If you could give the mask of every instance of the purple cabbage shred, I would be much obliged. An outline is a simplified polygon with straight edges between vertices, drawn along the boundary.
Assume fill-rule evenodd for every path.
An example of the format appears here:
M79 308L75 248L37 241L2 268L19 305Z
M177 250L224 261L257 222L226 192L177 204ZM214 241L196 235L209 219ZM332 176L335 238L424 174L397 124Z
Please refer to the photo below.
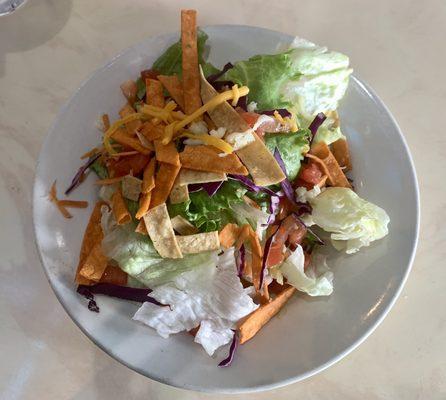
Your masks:
M290 182L286 176L285 179L280 183L283 191L285 195L293 204L296 203L294 192L294 191ZM287 175L287 173L285 165L278 149L276 148L275 147L274 153L274 157L285 175Z
M207 81L211 84L212 84L215 82L229 70L233 68L233 64L230 62L226 63L221 71L214 74L210 75L207 77Z
M238 252L238 257L236 258L237 272L238 276L241 277L243 276L243 272L245 267L245 256L246 256L245 252L245 248L244 244L242 244L239 251Z
M236 180L243 184L249 191L256 192L256 193L260 191L264 192L270 195L271 196L278 196L275 192L268 188L256 185L255 183L248 178L244 176L240 175L229 175L229 178Z
M73 178L69 187L65 190L65 195L67 195L72 191L78 186L80 185L82 177L85 172L101 155L101 153L97 153L88 159L88 161L82 166L79 169Z
M318 129L325 120L327 118L325 114L321 112L320 114L319 112L311 123L308 128L311 132L312 137L311 135L310 146L311 146Z
M190 184L188 185L188 189L190 193L196 192L202 190L202 189L206 191L209 196L212 197L216 193L223 183L223 181L220 181L216 182L212 182L197 184Z
M78 285L77 292L89 300L88 307L90 311L99 312L99 308L94 299L94 294L99 294L142 303L145 302L149 302L155 305L162 306L169 306L159 302L148 294L153 290L146 288L136 288L111 284L109 283L99 283L91 286L83 285Z
M228 356L217 365L220 367L226 367L230 366L233 360L235 352L238 346L238 336L237 331L233 330L234 333L232 341L230 347Z

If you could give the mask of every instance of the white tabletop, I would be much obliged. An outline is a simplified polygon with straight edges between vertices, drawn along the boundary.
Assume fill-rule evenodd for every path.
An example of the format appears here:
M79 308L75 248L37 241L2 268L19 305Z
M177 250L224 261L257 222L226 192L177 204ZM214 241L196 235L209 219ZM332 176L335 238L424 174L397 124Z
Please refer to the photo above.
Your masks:
M147 379L119 364L91 343L67 316L48 285L39 261L32 232L31 195L35 164L42 141L58 110L80 83L94 70L122 49L152 35L178 30L180 7L198 8L200 25L229 23L255 25L298 35L349 55L356 74L372 86L390 108L403 130L413 154L421 187L422 212L421 239L413 270L400 298L386 319L364 344L339 363L313 378L272 392L239 396L244 399L446 399L446 194L444 176L446 168L445 99L446 53L444 47L446 32L446 4L445 0L414 1L300 0L264 1L258 0L190 1L134 0L29 0L28 4L9 17L0 18L0 277L0 399L7 399L187 399L222 398L172 388Z

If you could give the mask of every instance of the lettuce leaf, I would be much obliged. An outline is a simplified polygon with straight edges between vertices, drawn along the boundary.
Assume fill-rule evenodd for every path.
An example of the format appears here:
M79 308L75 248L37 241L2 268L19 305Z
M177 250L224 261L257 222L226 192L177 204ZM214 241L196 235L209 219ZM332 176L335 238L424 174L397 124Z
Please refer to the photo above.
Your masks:
M141 283L150 288L172 281L176 277L183 272L190 271L203 265L211 263L215 266L216 256L215 252L209 252L190 255L186 255L180 259L170 259L162 258L155 249L149 237L134 232L136 224L132 223L121 226L115 224L113 214L105 206L102 211L102 216L101 225L104 233L104 237L102 243L102 248L105 255L116 262L121 269Z
M307 270L304 269L304 255L302 247L299 244L296 249L273 273L275 278L280 283L285 277L288 284L292 285L298 290L306 293L311 296L329 296L333 291L333 273L329 271L325 261L325 256L318 254L317 252L312 255L312 262Z
M190 193L190 200L179 204L168 204L169 216L172 218L177 215L180 215L196 226L201 232L208 232L221 229L227 222L235 222L236 218L232 209L234 205L243 202L243 197L247 190L236 182L228 179L212 197L208 195L206 191L202 190L196 192Z
M92 169L100 179L105 179L109 177L108 171L106 167L103 162L99 159L98 158L90 167L90 169Z
M339 101L344 95L347 88L349 75L353 71L348 68L349 60L347 56L336 52L330 52L325 48L303 40L296 40L291 49L275 55L257 55L245 61L239 61L223 75L222 80L229 80L241 85L247 85L250 89L248 96L248 101L257 103L257 111L286 108L309 119L317 113L336 109Z
M331 240L334 247L339 250L343 250L349 254L357 252L362 246L367 246L372 242L382 238L388 234L388 225L390 221L389 217L383 209L361 198L354 192L350 188L330 187L314 198L309 200L313 208L312 214L312 218L315 224L319 226L324 230L331 233Z
M151 297L164 304L169 304L171 307L159 307L147 302L137 311L133 318L155 329L160 336L167 338L171 334L189 330L201 325L195 337L195 342L200 343L211 357L216 349L230 342L233 336L232 329L240 319L251 313L258 307L243 287L238 277L235 263L234 248L225 252L214 261L178 276L169 283L155 288L151 293Z
M285 165L287 176L290 181L294 180L297 176L299 172L301 164L301 160L303 160L303 154L309 150L309 140L311 133L306 129L304 130L300 130L295 133L267 133L265 136L265 144L271 153L274 154L274 149L277 148Z
M182 56L181 39L168 48L154 63L152 68L163 75L177 75L181 77L182 73ZM218 72L219 70L212 65L204 60L205 46L208 36L205 32L198 29L197 36L198 60L203 69L205 76Z

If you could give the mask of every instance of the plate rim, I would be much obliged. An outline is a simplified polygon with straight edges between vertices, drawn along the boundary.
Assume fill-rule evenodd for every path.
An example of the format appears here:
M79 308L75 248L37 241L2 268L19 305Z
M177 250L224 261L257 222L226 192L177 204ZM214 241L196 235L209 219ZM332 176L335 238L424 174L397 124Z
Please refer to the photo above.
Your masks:
M317 374L332 366L351 353L373 333L392 309L400 295L406 283L414 262L419 241L420 219L420 190L414 161L407 142L398 123L388 107L371 87L355 74L351 74L351 79L380 107L384 110L395 127L406 153L410 167L409 171L413 186L415 198L415 230L411 246L412 250L404 273L393 296L378 318L368 329L365 333L336 356L324 363L302 374L271 383L253 386L222 389L218 388L202 387L187 384L181 385L169 378L156 376L129 365L126 361L114 354L112 349L108 349L87 332L70 310L63 297L57 291L53 284L51 274L44 262L37 233L36 215L37 187L37 178L43 158L43 153L53 133L60 118L73 100L88 82L110 66L118 59L149 40L173 40L179 31L146 37L135 44L127 47L117 53L110 59L101 65L88 75L65 101L58 111L46 134L41 146L35 167L32 196L32 218L34 238L34 243L37 249L40 264L44 272L51 289L61 305L72 321L90 341L108 355L131 370L145 377L174 387L206 393L236 394L258 392L280 388L301 381ZM290 40L294 39L294 36L275 30L256 26L239 24L216 24L200 26L204 31L208 29L229 29L234 28L252 30L261 30Z

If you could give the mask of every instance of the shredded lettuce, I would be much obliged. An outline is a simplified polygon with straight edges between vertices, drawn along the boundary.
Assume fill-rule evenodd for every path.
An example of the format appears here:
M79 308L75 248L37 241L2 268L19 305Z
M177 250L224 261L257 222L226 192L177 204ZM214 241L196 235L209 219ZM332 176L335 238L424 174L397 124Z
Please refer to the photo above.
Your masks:
M306 129L304 130L300 130L295 133L267 133L265 136L265 144L271 153L274 154L275 147L277 148L285 165L287 176L290 181L294 180L297 176L300 170L301 160L303 160L303 154L309 151L309 142L310 132Z
M296 40L293 44L291 49L275 55L258 55L246 60L235 63L234 67L226 72L221 79L232 81L240 85L246 85L251 89L247 100L256 102L258 111L285 108L289 109L309 119L317 113L336 109L339 101L344 95L347 88L349 76L353 70L348 68L349 60L347 56L336 52L330 52L325 48L303 40Z
M319 226L324 230L331 233L331 240L334 247L339 250L343 250L349 254L357 252L362 246L367 246L372 242L382 238L388 234L388 225L390 221L389 217L383 209L361 198L354 192L350 188L330 187L314 198L309 200L313 208L312 214L312 218L315 224Z
M235 262L234 249L232 248L210 262L176 277L169 283L155 288L151 293L151 297L164 304L169 304L171 307L158 307L146 302L135 314L134 319L154 328L160 336L167 338L171 334L186 331L201 325L195 337L195 342L200 343L208 354L212 356L216 349L230 342L233 336L232 329L240 319L251 313L258 307L243 287L238 277Z
M215 252L208 252L191 255L186 255L180 259L172 259L162 258L155 249L149 237L134 232L135 227L134 223L118 226L114 221L114 216L105 206L102 211L102 216L101 225L104 233L104 237L102 243L102 248L105 255L116 262L121 269L141 283L150 288L172 281L175 277L184 272L189 271L211 262L215 262Z
M168 48L154 63L152 68L156 71L163 75L175 75L182 76L182 56L181 39ZM209 35L199 29L197 33L197 38L198 60L203 69L205 76L218 72L219 70L209 63L204 61L205 45Z
M246 192L246 189L233 180L227 180L211 198L204 189L197 192L190 193L190 200L179 204L168 204L169 216L172 218L177 215L180 215L196 226L200 231L205 232L213 231L221 229L227 222L235 222L236 218L232 209L234 205L243 202L243 196Z
M296 249L280 266L275 268L272 272L273 277L280 283L286 278L287 283L293 286L298 290L306 293L311 296L329 296L333 291L333 273L327 268L325 256L317 253L313 253L311 264L307 270L304 269L304 263L305 259L302 247L299 245Z

